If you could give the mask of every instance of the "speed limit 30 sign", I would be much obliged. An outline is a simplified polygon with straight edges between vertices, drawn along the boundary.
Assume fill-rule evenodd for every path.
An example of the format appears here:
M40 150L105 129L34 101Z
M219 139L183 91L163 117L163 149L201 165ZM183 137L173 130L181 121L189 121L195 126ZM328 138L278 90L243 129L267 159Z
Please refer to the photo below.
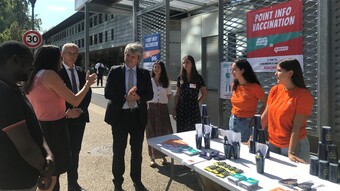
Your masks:
M28 30L30 31L26 31L23 36L23 43L30 48L35 48L39 47L42 43L42 37L40 33L36 31L32 30Z

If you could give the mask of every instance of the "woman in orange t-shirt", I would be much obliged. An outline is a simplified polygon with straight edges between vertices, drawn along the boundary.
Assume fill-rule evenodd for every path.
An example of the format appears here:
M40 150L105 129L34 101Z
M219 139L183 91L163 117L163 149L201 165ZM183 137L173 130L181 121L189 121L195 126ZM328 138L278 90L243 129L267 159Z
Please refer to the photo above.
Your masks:
M301 66L297 59L284 59L278 63L275 75L276 76L278 85L275 85L271 90L268 97L267 107L262 115L262 127L266 127L268 124L269 144L269 151L288 156L291 161L304 163L308 163L310 159L310 148L306 132L306 127L307 119L311 112L313 104L313 98L310 92L306 87L304 81Z
M256 111L259 99L263 104L263 108L261 111L265 108L266 100L267 99L253 70L251 66L247 60L242 59L238 59L233 63L231 68L231 72L234 78L234 82L232 86L232 95L231 99L232 107L231 114L229 122L229 129L241 133L241 142L247 142L251 134L251 123Z

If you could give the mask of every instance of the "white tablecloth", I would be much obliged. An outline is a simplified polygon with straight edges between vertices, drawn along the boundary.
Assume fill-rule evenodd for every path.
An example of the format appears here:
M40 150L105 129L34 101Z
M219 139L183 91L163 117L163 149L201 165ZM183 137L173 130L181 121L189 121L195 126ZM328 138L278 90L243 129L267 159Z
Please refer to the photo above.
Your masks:
M295 163L289 160L287 157L273 153L270 153L270 158L265 160L265 165L264 174L259 174L256 172L255 155L250 153L247 145L241 145L240 159L234 160L232 159L223 161L244 171L243 175L249 178L253 178L259 181L259 190L271 190L275 188L280 187L287 189L278 183L278 180L289 178L297 178L299 183L307 181L313 181L314 185L318 186L317 190L332 191L340 191L340 185L324 180L320 179L316 176L309 175L309 165L299 163ZM195 131L190 131L188 132L178 133L170 135L162 136L148 139L148 144L152 147L164 153L179 162L184 164L198 173L231 190L246 190L228 181L228 178L221 178L212 173L206 171L204 168L210 165L212 165L215 160L206 160L198 156L199 155L190 156L181 152L179 147L176 148L163 144L166 141L172 139L181 139L189 145L196 149L195 138ZM223 153L224 152L223 141L221 138L211 140L211 149L219 151ZM204 143L202 143L203 147Z

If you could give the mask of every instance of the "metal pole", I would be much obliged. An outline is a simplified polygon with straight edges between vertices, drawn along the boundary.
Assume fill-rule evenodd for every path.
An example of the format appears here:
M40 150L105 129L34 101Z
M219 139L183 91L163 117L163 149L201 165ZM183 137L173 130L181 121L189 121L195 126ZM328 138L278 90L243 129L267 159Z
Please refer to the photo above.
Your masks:
M89 39L90 41L89 36L89 4L87 1L85 4L85 13L84 11L85 17L85 35L84 40L85 38L85 70L86 72L89 68L89 46L90 44Z
M140 40L141 42L141 39L138 39L138 32L137 34L138 26L137 13L137 9L139 1L137 0L133 0L133 42L139 41Z
M32 9L32 30L34 30L34 8L36 1L37 0L30 0L31 5Z
M219 63L224 62L223 57L224 49L223 51L224 45L224 39L223 41L224 35L224 30L223 26L224 20L223 22L224 16L223 18L224 8L224 0L219 0L218 5L218 21L219 23L218 28L219 34L218 39L219 37L218 44L218 49L219 55L218 53L219 59ZM223 119L227 116L224 116L224 108L223 106L225 101L223 99L219 99L219 106L218 110L219 112L218 119L218 123L219 127L224 127L227 125L225 124ZM221 71L219 73L219 79L221 79ZM218 88L218 95L220 95L220 88ZM217 65L220 67L220 64ZM222 69L218 69L220 70Z
M331 32L329 32L331 29L331 20L330 11L332 6L332 1L328 0L318 0L318 46L317 61L318 69L318 73L317 100L317 125L319 136L320 137L321 133L321 129L322 125L330 125L334 124L334 116L331 112L335 112L334 107L335 102L332 102L330 92L335 90L331 90L330 87L335 87L334 82L329 78L332 74L332 70L331 53L331 49L328 47L331 47Z
M32 30L34 30L34 4L32 4Z

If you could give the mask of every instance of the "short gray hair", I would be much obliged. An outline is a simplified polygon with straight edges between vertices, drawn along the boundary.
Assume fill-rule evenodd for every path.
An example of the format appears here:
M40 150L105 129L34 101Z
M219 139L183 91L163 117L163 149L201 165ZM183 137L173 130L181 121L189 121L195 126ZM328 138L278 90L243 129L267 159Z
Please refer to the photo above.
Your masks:
M79 46L78 48L77 44L73 43L67 43L63 45L61 53L62 52L64 52L65 48L75 47L76 48L79 50Z
M130 43L126 45L124 52L124 54L128 53L129 52L133 54L138 54L139 61L141 61L143 58L143 48L141 44L137 42L133 42L135 43Z

